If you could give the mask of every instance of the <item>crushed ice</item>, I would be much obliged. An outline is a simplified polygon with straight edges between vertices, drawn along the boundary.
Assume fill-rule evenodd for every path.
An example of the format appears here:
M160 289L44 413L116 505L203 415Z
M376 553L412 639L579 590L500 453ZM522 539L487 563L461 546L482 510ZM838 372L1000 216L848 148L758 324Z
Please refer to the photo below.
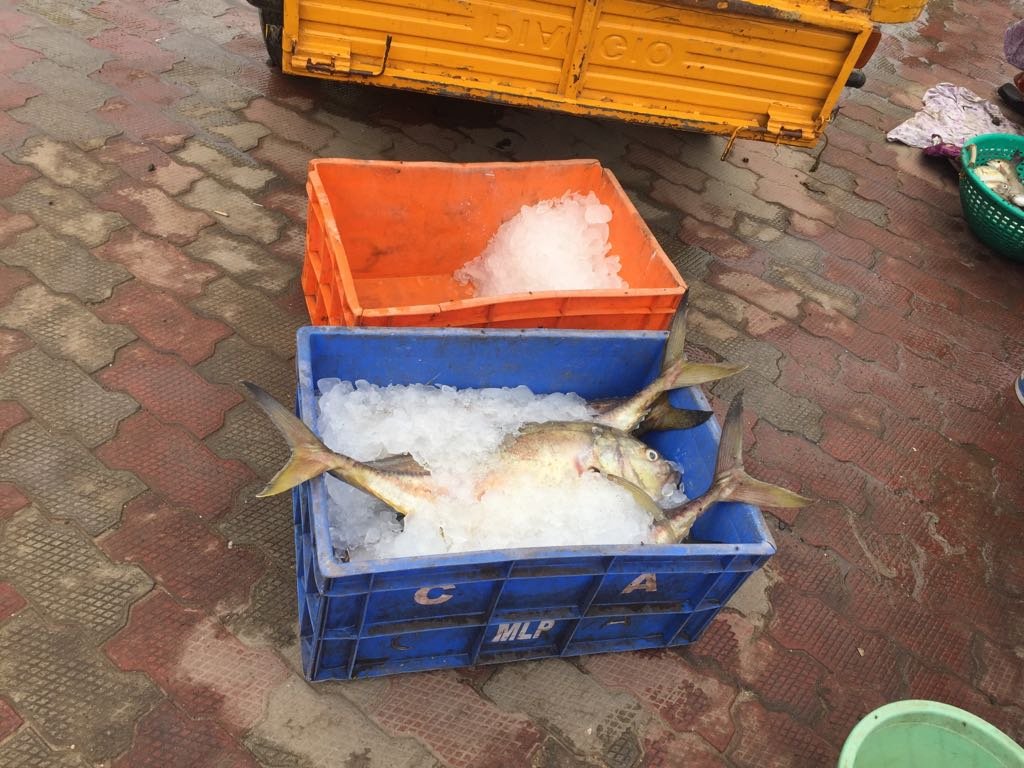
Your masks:
M628 288L628 284L619 276L621 265L618 256L608 255L611 248L608 237L612 212L592 191L585 195L568 192L561 197L522 207L519 213L502 224L489 242L483 253L456 272L454 277L461 283L471 282L478 297L530 292Z
M338 552L348 551L352 560L360 560L519 547L640 544L649 532L651 519L626 491L597 475L585 475L575 482L554 487L525 483L487 492L478 500L473 497L474 470L485 466L505 437L527 422L578 421L591 419L592 412L584 400L575 394L534 395L527 387L456 390L452 387L421 385L379 387L360 380L354 383L325 378L318 383L320 391L318 429L327 447L363 462L407 452L445 486L449 495L424 511L400 520L383 502L332 477L327 477L332 542ZM686 498L678 495L671 500L678 504Z

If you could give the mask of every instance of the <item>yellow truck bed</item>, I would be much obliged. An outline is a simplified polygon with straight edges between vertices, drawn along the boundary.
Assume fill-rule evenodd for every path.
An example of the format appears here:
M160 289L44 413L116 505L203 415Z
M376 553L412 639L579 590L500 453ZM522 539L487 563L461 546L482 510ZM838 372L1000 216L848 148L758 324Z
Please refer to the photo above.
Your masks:
M873 21L902 21L917 18L926 0L851 0L847 4L814 0L405 0L284 0L281 42L283 70L287 73L444 94L805 146L814 145L829 120L844 85L874 30Z

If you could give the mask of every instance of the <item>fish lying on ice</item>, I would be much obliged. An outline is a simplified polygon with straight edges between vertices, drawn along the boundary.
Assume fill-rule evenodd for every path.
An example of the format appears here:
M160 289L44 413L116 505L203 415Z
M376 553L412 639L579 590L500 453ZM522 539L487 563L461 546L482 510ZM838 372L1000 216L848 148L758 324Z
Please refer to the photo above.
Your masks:
M678 485L680 477L677 469L654 449L622 430L592 422L547 422L527 425L508 437L498 448L493 469L485 473L476 489L478 495L526 476L540 483L559 483L592 471L620 479L652 500L666 498ZM305 424L258 386L249 382L243 382L251 397L265 412L286 439L292 451L290 460L257 496L268 496L283 492L325 472L380 499L403 516L413 514L446 494L446 488L409 457L388 457L378 462L362 462L329 450Z
M657 503L669 497L680 481L679 472L655 450L620 429L590 422L551 422L527 425L508 437L498 449L496 464L477 485L477 496L526 476L540 483L558 483L595 471L628 490L655 523L648 543L670 543L684 540L698 517L717 501L738 501L774 507L803 507L812 500L782 488L754 479L745 473L742 457L742 399L740 395L732 402L722 432L714 481L706 494L683 505L663 510ZM277 494L326 472L380 499L402 515L415 514L446 494L446 488L408 456L389 457L376 462L360 462L330 450L293 414L256 385L244 383L251 395L287 439L292 451L290 460L258 496Z

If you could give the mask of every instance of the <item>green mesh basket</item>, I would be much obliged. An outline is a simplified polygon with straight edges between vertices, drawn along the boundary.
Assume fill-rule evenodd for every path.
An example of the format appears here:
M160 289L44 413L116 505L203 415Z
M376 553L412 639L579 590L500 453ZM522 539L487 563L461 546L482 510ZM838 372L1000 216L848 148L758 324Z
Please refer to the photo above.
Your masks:
M1010 134L983 134L967 141L963 147L961 156L962 164L960 195L964 216L974 234L984 243L1003 256L1016 261L1024 261L1024 210L1003 199L981 182L974 170L975 165L994 159L1010 159L1016 150L1024 154L1024 137Z

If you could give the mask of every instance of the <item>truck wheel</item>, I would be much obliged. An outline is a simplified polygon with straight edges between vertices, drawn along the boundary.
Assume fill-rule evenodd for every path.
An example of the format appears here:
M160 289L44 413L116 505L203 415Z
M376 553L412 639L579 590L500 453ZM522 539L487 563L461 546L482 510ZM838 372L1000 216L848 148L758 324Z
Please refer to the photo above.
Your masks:
M271 9L260 7L259 12L260 24L271 65L277 68L281 68L282 60L283 13L281 9Z

